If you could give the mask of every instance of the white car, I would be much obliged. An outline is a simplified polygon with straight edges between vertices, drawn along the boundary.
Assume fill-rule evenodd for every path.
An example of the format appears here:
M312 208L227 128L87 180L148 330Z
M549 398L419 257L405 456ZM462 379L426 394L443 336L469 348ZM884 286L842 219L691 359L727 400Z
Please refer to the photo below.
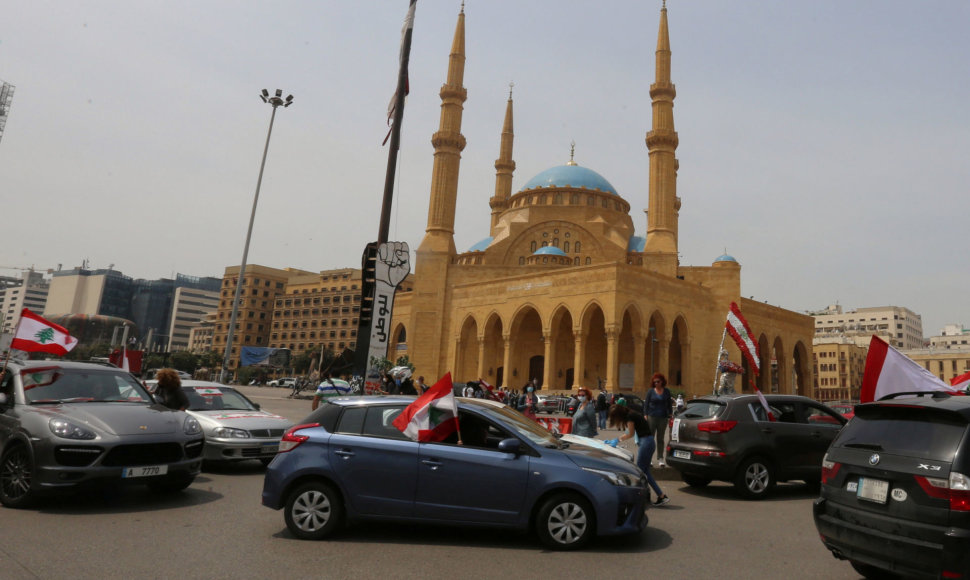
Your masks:
M268 384L268 386L273 387L284 387L291 388L296 384L296 379L292 377L285 377L277 379L271 380Z

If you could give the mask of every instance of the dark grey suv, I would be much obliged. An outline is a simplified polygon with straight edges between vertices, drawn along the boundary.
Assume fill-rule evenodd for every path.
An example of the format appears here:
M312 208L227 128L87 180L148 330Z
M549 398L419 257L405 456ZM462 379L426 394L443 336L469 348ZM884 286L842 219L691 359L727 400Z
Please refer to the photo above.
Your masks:
M845 418L823 404L805 397L790 395L765 395L775 420L771 420L757 396L748 394L709 396L691 400L673 419L667 454L667 463L679 471L684 482L693 487L705 486L713 480L733 482L739 493L747 499L760 499L767 496L778 481L803 480L811 485L818 485L821 473L821 460L827 448L845 422Z
M891 573L907 577L946 578L967 578L970 574L970 413L970 397L936 393L897 395L892 399L856 406L855 415L832 444L824 458L820 498L814 502L814 519L822 541L835 557L848 560L857 571L867 578L887 577Z
M200 471L204 440L199 422L184 412L171 410L157 404L134 376L117 368L98 364L61 361L11 361L0 384L0 503L15 508L29 506L41 493L72 489L96 483L143 483L158 491L174 491L186 488Z

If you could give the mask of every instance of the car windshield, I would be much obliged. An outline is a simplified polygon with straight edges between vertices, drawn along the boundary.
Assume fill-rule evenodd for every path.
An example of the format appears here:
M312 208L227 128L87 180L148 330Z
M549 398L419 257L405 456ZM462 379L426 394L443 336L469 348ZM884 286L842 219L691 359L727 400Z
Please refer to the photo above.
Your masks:
M100 369L74 369L55 367L25 369L20 372L26 403L31 404L104 402L127 402L150 403L152 399L137 380L130 374L108 368Z
M189 401L188 410L195 411L229 410L238 411L247 411L256 410L254 406L240 393L233 388L216 386L208 387L182 387Z
M560 447L558 439L547 430L534 421L527 418L521 413L510 408L505 406L501 407L488 407L487 413L496 415L513 429L516 435L528 440L535 444L546 447Z

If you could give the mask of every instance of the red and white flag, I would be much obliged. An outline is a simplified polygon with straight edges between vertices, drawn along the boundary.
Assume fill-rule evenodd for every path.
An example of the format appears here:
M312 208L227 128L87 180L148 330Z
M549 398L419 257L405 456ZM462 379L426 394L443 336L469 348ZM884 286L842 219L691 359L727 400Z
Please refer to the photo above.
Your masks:
M458 431L458 421L457 406L454 395L451 374L448 373L408 406L403 411L393 422L393 425L413 440L421 442L435 442L444 440L450 435Z
M776 421L777 419L771 409L766 399L761 391L756 387L754 387L755 392L760 402L765 410L767 416L769 421Z
M753 338L750 328L741 313L740 308L732 301L725 326L727 332L734 339L742 354L746 358L753 373L757 376L760 372L760 355L757 342Z
M490 400L500 401L500 398L496 392L494 386L487 382L483 379L479 378L479 382L483 389L485 394L485 398L492 399Z
M970 372L968 372L951 379L950 384L952 388L960 390L965 390L970 388Z
M864 403L878 400L893 393L943 391L952 392L958 390L944 382L914 361L908 358L879 337L873 335L867 355L860 396L860 402Z
M66 354L76 346L78 342L76 338L72 337L67 329L39 316L28 309L24 308L13 339L10 348L27 352L42 352L62 356Z

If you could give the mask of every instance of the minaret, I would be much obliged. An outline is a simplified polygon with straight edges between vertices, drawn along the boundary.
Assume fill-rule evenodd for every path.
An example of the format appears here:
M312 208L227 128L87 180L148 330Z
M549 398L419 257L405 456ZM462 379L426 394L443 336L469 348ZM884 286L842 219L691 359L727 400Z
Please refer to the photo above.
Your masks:
M455 32L450 56L447 80L440 90L441 106L439 129L432 137L434 157L427 228L425 236L417 252L446 252L455 255L454 231L457 191L461 153L467 143L460 131L464 102L468 96L463 84L465 48L464 6L462 6Z
M515 163L512 156L514 134L513 129L513 110L512 89L514 85L510 83L509 95L502 132L499 158L495 161L496 175L495 194L490 200L489 204L491 208L491 235L495 237L495 230L501 213L508 208L508 201L511 196L513 173L515 169Z
M460 159L466 142L460 131L464 102L467 97L466 89L462 86L465 58L464 5L458 18L449 61L447 80L440 90L441 111L438 131L432 137L434 156L426 233L416 252L410 319L407 326L409 360L427 376L440 377L447 371L448 338L444 330L450 322L449 314L442 311L442 305L446 302L453 259L457 253L454 238L454 227Z
M679 137L674 129L673 102L676 95L675 85L671 83L670 67L671 57L665 0L661 12L657 47L655 82L651 85L650 94L652 101L652 130L646 134L646 143L649 153L649 202L647 216L647 234L644 253L653 254L652 258L644 261L645 265L663 273L675 274L678 261L677 221L680 204L676 194L677 160L675 154Z

